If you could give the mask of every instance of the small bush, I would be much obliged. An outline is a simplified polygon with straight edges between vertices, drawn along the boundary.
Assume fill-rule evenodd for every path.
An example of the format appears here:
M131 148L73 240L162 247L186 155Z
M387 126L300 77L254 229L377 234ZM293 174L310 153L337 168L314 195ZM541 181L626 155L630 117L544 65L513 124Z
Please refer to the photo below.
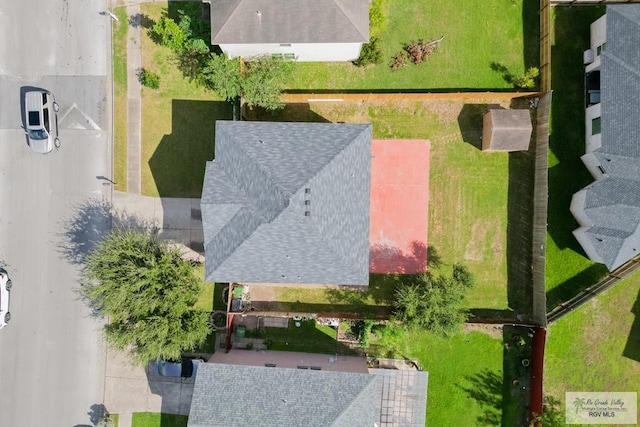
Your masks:
M379 64L382 60L382 52L379 39L376 37L372 37L369 42L362 46L359 58L352 63L357 66L365 66L371 64Z
M512 84L518 88L527 89L533 89L536 85L536 79L539 75L539 69L536 67L532 67L526 70L524 76L516 76L510 75Z
M169 48L175 52L179 53L183 50L186 38L184 31L173 19L167 17L163 17L158 21L157 21L149 31L149 35L153 41Z
M387 20L385 4L385 0L374 0L370 3L369 12L369 31L371 38L378 37L383 33L386 28Z
M139 70L138 77L140 82L143 86L148 87L152 89L158 89L160 84L160 78L157 74L143 68Z

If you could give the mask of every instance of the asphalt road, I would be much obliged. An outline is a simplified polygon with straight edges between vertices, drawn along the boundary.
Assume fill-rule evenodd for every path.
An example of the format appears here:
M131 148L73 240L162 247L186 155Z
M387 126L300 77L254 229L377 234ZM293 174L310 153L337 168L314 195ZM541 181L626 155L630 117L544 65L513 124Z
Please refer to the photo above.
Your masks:
M88 309L78 298L80 264L76 258L107 228L108 220L99 209L87 210L80 207L98 204L92 200L110 200L111 188L107 179L111 176L110 31L110 19L98 13L106 9L106 0L0 0L0 260L9 272L14 285L11 294L11 323L0 331L0 427L61 426L67 427L91 425L89 413L103 400L104 386L105 352L100 333L101 323L92 318ZM25 87L37 87L51 90L60 105L58 120L61 149L46 155L32 153L20 127L23 123L21 95Z

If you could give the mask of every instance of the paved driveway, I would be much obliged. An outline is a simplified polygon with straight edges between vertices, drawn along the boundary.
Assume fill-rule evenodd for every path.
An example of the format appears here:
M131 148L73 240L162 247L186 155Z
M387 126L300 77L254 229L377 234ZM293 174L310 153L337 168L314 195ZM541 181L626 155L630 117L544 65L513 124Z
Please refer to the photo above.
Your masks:
M105 386L105 405L110 413L158 412L176 414L188 415L193 391L194 379L170 378L162 377L141 367L132 366L124 354L119 352L108 350L107 355Z

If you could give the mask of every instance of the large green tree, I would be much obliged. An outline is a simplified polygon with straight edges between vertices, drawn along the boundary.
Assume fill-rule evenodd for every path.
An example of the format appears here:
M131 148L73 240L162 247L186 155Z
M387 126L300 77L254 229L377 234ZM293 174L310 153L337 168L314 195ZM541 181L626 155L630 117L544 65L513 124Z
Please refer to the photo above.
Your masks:
M205 64L202 70L201 77L206 86L223 98L230 101L242 96L246 105L250 107L258 106L270 110L275 110L280 108L284 105L281 100L281 94L288 81L292 67L292 63L280 57L274 57L267 55L254 57L241 62L240 58L227 59L224 54L220 55L211 54L209 59Z
M451 275L427 273L416 275L403 276L400 284L396 289L394 305L394 319L400 322L407 327L411 328L416 327L426 329L436 334L446 336L455 333L467 318L467 311L465 307L465 292L474 285L473 277L465 267L459 264L454 264Z
M86 298L98 316L108 317L109 321L105 328L107 342L119 349L129 351L134 361L143 365L154 359L178 359L184 351L192 350L204 341L210 330L207 313L195 310L194 306L201 291L201 282L195 277L193 264L182 259L180 251L159 240L157 235L134 230L116 228L111 231L88 256L81 293Z

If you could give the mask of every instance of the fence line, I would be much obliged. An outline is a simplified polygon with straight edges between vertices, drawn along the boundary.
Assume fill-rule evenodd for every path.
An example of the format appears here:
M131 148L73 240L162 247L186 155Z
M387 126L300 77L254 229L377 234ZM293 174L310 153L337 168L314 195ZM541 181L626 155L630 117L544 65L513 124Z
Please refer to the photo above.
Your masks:
M379 101L392 100L397 101L404 100L413 101L447 99L509 99L535 96L539 92L454 92L434 93L436 92L404 93L400 92L394 93L376 93L363 91L362 93L286 93L282 94L282 101L286 103L332 102L353 101Z
M577 295L565 302L558 305L547 314L547 323L553 323L600 294L628 276L640 269L640 256L637 256L612 272L604 278L595 284L582 291Z
M553 5L567 6L580 5L607 4L621 4L640 3L640 0L550 0Z
M551 91L551 33L552 29L551 24L551 9L550 0L540 0L540 77L541 91L545 93Z
M536 119L534 173L533 198L532 208L533 212L533 224L531 249L532 289L532 316L534 323L544 328L547 324L546 305L546 250L548 207L548 158L549 124L552 95L550 91L541 97L538 103Z

